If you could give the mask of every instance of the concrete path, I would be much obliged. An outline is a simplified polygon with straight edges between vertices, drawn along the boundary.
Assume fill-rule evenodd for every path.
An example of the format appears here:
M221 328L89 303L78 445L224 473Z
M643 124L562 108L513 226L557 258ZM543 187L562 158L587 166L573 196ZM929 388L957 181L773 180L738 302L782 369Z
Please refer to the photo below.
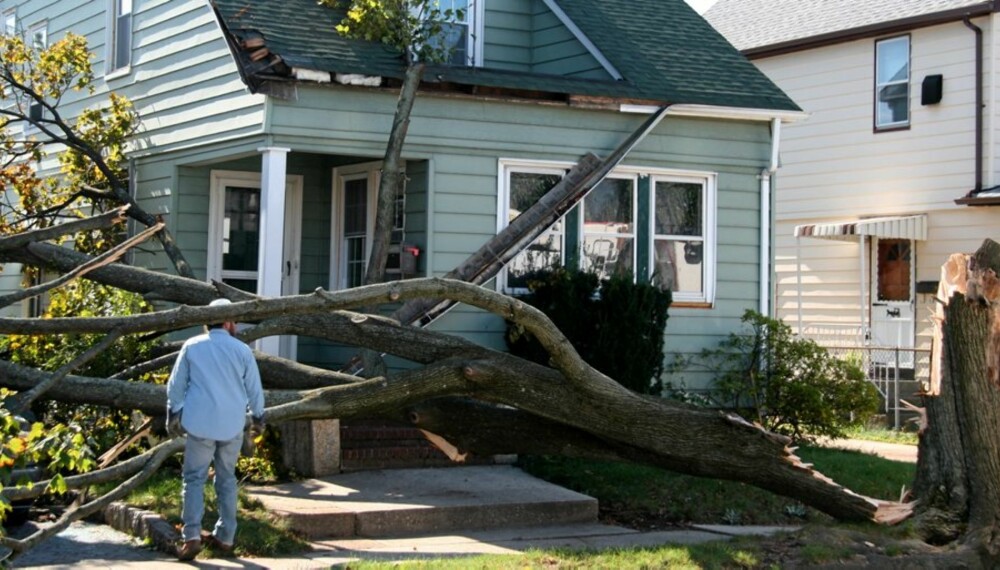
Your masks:
M900 444L849 439L822 439L817 442L821 446L840 449L854 450L876 455L889 460L912 463L917 463L918 449L916 445Z

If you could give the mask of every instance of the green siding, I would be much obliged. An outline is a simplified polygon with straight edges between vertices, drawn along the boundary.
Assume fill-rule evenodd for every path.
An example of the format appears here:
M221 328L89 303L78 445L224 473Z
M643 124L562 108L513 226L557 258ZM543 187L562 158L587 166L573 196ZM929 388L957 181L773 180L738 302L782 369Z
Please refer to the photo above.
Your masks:
M483 63L484 67L526 72L531 70L531 36L532 6L534 0L506 0L502 2L487 2L485 9Z
M603 79L608 79L609 75L597 60L544 3L539 0L535 4L535 12L533 16L532 35L531 72Z

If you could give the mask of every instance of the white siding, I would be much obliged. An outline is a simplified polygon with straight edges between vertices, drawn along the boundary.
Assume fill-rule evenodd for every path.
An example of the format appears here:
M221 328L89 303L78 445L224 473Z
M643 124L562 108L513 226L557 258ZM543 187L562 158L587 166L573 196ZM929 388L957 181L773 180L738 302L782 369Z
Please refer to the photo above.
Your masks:
M916 243L916 281L938 281L941 265L950 253L976 250L985 237L1000 239L1000 209L959 206L953 203L974 187L975 35L960 22L911 31L911 77L910 128L901 131L873 132L874 39L866 39L758 60L756 64L811 115L807 120L783 129L781 164L776 191L776 314L795 328L798 310L795 225L882 215L928 214L929 240ZM858 243L804 238L800 240L802 269L802 319L805 324L824 323L857 326L860 319L860 266ZM920 104L922 78L932 74L943 74L944 96L940 104L924 106ZM917 295L917 347L928 347L930 295ZM985 30L987 97L991 94L990 54L992 21L981 17L974 22ZM985 183L989 185L994 177L987 173Z

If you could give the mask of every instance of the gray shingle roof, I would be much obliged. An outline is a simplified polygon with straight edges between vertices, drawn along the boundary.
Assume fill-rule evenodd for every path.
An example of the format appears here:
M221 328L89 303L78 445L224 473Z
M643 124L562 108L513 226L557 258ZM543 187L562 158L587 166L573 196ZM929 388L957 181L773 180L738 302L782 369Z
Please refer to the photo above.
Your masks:
M719 0L703 16L739 50L749 50L839 32L958 9L987 4L986 0Z
M554 93L655 101L780 110L800 109L682 0L557 0L562 9L624 76L622 81L585 79L491 69L463 67L441 67L428 72L426 78L443 82ZM241 39L251 32L262 35L270 52L279 55L287 66L342 73L354 73L398 78L403 76L402 58L381 44L344 39L333 30L343 13L320 5L314 0L213 0L225 28Z

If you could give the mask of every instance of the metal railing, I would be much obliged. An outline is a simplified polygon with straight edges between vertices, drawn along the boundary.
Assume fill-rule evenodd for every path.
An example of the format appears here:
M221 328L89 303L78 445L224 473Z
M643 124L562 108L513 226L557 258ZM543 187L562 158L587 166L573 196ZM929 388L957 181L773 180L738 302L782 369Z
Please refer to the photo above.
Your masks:
M833 356L857 363L865 373L868 380L875 386L883 400L885 414L891 418L895 429L901 429L901 412L906 409L900 400L905 400L911 403L918 391L924 387L930 378L930 349L866 346L847 346L839 343L833 346L818 342Z

